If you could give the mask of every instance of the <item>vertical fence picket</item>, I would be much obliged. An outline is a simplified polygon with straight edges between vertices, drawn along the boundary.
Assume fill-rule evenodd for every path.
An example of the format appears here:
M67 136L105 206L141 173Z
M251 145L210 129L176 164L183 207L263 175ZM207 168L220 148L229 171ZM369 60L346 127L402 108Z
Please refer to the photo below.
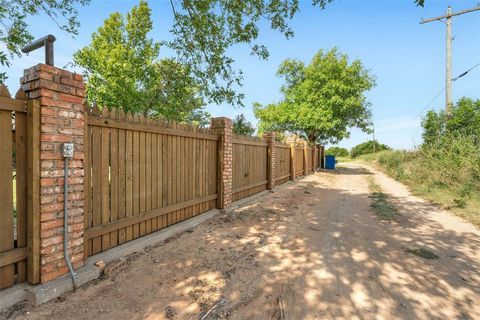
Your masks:
M0 226L0 252L2 252L14 249L14 231L13 208L13 186L12 182L13 162L12 153L13 155L12 132L12 116L10 111L0 110L0 220L2 223ZM0 288L5 288L15 284L15 266L11 264L0 268ZM3 90L4 94L0 91L0 96L9 96L8 91Z
M16 159L15 163L16 177L16 190L12 190L16 193L16 208L17 220L16 224L17 228L17 240L16 247L19 248L27 247L27 200L25 196L27 192L27 182L26 178L27 168L27 117L26 113L16 112L15 115L15 149ZM27 265L25 260L24 260L17 263L17 282L22 282L26 280L27 276Z

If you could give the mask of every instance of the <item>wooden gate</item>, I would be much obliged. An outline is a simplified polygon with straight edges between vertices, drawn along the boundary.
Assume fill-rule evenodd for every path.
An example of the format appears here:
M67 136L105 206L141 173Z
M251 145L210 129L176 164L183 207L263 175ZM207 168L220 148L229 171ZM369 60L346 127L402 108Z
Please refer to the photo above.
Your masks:
M38 226L34 226L32 210L33 186L32 181L28 179L28 173L37 169L32 159L34 138L38 138L38 131L33 131L39 127L33 125L32 120L38 120L38 110L33 114L31 105L27 100L24 91L19 91L13 99L4 85L0 85L0 290L18 283L28 280L32 283L37 283L39 279L38 271L39 267L37 255L33 257L34 252L32 242L38 243Z
M86 158L85 190L86 194L85 223L85 251L87 255L92 255L205 212L216 207L217 191L217 150L218 134L212 130L156 120L109 111L106 107L101 111L87 107L86 136L85 146Z

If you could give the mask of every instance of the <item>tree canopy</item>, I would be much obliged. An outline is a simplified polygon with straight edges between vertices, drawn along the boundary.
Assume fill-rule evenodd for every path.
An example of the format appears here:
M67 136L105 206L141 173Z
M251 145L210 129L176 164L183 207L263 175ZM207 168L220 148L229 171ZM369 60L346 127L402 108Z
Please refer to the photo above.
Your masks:
M378 141L373 141L372 140L359 144L352 148L350 154L352 158L355 158L362 155L374 153L375 152L373 151L378 152L391 149L387 145L379 143Z
M325 150L325 154L328 155L334 155L338 157L348 157L350 154L348 150L348 149L336 146L334 146Z
M5 66L10 66L9 58L22 55L20 49L34 39L28 29L28 25L26 21L27 17L41 14L45 14L53 20L61 30L72 34L76 34L79 26L78 13L76 7L77 4L84 5L88 4L91 0L30 0L26 1L14 0L0 0L0 43L4 44L6 48L6 52L0 49L0 65ZM0 84L4 82L7 77L6 72L0 72Z
M264 59L268 58L269 52L265 46L258 42L261 24L268 23L271 29L279 31L288 39L295 35L289 23L299 11L299 0L204 0L200 1L182 0L169 0L174 16L174 20L171 32L173 36L171 40L163 42L177 53L177 61L191 67L193 76L201 85L201 89L211 102L219 103L224 102L241 105L243 96L238 90L242 83L242 71L234 69L234 59L227 54L229 48L238 44L248 45L252 54ZM6 52L0 49L0 65L6 66L10 65L9 57L20 56L20 48L33 39L26 20L29 16L35 16L43 13L50 17L63 31L73 34L77 34L79 23L77 7L87 5L91 0L0 0L0 43L5 44ZM312 0L312 5L324 9L332 0ZM0 84L6 79L6 72L0 72ZM423 6L425 0L415 0L416 5Z
M283 96L281 102L264 106L257 103L254 107L254 113L260 121L260 130L283 131L299 134L311 142L328 142L335 143L349 136L349 128L356 127L370 133L371 117L370 104L368 103L364 94L375 85L375 79L362 64L360 60L356 59L350 62L346 54L342 54L335 48L326 52L321 50L315 55L309 65L305 65L302 61L291 59L283 61L276 74L284 79L284 83L281 88Z
M190 74L190 69L174 59L159 59L160 45L147 36L152 29L151 11L146 1L140 1L139 5L134 7L125 17L117 12L112 14L105 20L103 25L92 36L91 44L74 53L75 64L83 68L85 72L87 87L87 96L89 101L110 108L121 108L127 111L141 112L145 115L158 116L180 121L189 121L193 120L204 122L203 118L209 115L199 112L204 105L204 100L199 91L199 84Z
M243 114L239 114L234 118L233 123L233 132L237 134L250 136L254 134L255 130L255 127L248 121L247 120Z

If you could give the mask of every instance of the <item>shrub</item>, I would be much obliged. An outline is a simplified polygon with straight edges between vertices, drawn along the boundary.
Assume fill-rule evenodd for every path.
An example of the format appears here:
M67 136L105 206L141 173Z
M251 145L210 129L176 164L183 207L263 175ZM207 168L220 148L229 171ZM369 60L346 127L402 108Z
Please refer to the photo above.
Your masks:
M369 154L375 152L373 151L378 152L391 149L386 145L380 143L376 141L368 141L363 143L362 143L352 148L350 154L352 158L355 158L362 155Z
M325 152L326 155L333 155L339 157L349 157L349 152L346 148L342 148L337 146L335 146L327 149Z

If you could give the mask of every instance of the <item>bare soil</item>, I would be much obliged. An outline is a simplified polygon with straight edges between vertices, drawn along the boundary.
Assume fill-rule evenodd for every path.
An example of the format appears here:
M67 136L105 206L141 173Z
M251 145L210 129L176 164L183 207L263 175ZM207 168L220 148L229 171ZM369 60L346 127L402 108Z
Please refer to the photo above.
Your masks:
M26 306L13 310L8 316L20 319L203 319L331 319L480 319L480 231L459 218L411 195L404 186L381 173L350 163L332 172L320 172L284 186L235 211L233 215L221 215L195 228L130 257L129 264L112 276L103 278L57 300L38 307ZM373 176L398 210L396 218L389 222L381 220L370 207L367 176ZM439 258L428 260L406 251L420 248L433 252Z

